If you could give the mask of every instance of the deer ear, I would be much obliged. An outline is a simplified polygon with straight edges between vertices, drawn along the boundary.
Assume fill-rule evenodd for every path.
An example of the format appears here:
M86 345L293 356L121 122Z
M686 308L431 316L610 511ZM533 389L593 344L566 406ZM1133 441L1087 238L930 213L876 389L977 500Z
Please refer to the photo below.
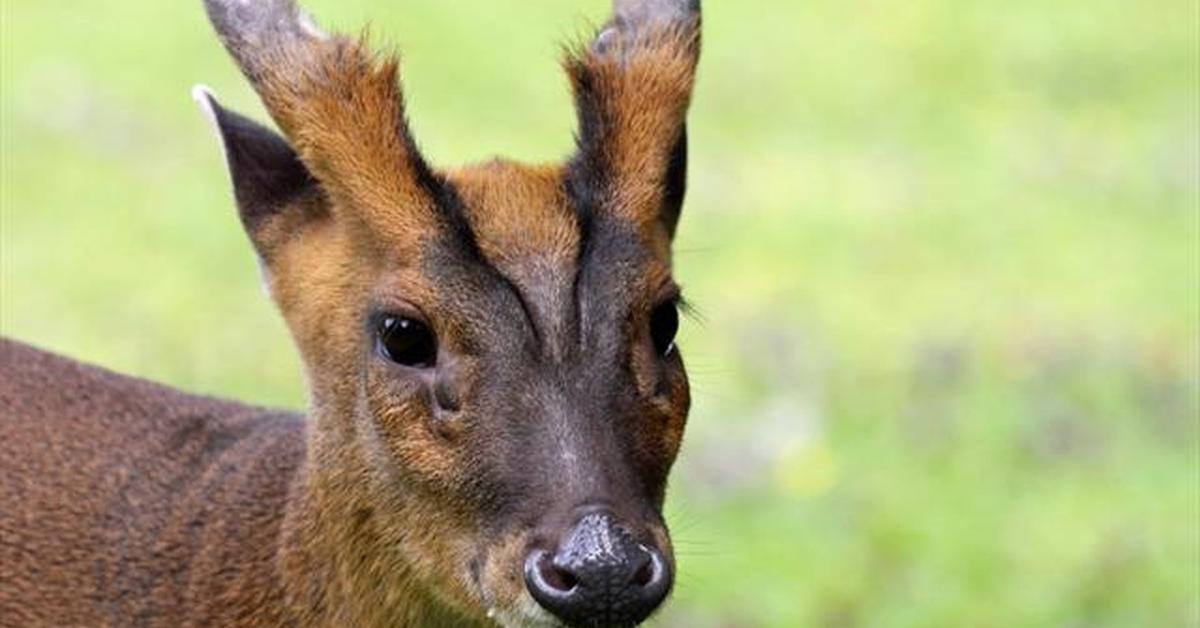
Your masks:
M195 86L192 96L212 123L223 147L241 222L261 255L266 258L292 228L324 211L324 202L317 182L285 139L270 129L246 117L222 107L207 87Z

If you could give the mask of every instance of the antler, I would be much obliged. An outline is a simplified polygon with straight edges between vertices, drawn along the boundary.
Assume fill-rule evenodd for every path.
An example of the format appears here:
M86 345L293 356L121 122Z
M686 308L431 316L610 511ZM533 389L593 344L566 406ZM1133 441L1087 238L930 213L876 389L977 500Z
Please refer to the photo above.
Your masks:
M635 21L646 21L650 19L684 19L699 15L700 11L700 0L614 0L614 14Z
M685 124L699 52L700 0L614 0L613 17L586 50L568 59L565 64L574 88L579 121L577 162L584 164L590 188L602 187L604 192L588 191L588 195L609 212L653 232L658 224L665 227L667 236L673 235L682 202L686 170L687 146Z
M247 77L256 87L276 76L281 65L290 61L293 65L312 53L312 48L321 42L329 40L329 36L318 28L314 21L291 0L204 0L206 11L221 41Z
M423 208L432 213L431 172L418 152L407 126L396 57L373 55L360 40L325 33L291 0L204 0L207 13L223 43L261 97L267 109L307 167L331 194L354 195L362 206L364 198L376 200L379 207ZM365 218L391 229L404 228L404 217L414 218L422 212L405 211L406 216L385 216L366 207Z

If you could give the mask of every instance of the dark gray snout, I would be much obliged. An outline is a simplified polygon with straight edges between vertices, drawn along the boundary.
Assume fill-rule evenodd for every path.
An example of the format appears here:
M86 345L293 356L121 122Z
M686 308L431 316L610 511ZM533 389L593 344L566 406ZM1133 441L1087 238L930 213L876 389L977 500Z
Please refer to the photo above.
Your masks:
M525 562L525 579L528 589L539 604L565 622L574 626L632 626L646 619L661 603L671 588L672 577L668 563L661 551L638 542L607 510L584 515L554 552L539 549L530 553Z

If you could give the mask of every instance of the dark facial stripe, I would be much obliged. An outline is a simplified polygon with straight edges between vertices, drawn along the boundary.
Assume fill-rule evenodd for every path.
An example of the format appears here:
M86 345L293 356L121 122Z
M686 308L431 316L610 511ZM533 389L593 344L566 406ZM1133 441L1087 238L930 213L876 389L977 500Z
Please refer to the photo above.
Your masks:
M470 261L491 268L491 266L481 251L476 237L467 218L465 206L456 187L444 177L434 174L426 168L423 176L419 174L419 180L435 203L444 233L448 234L453 244L465 254Z
M688 138L686 124L681 128L680 135L671 151L664 184L665 186L661 219L670 236L674 237L675 232L685 196L687 180L688 146Z
M516 299L527 325L532 332L535 342L541 344L542 340L539 329L528 302L516 284L499 270L483 253L467 216L466 207L459 192L454 184L444 177L434 174L426 168L427 178L420 179L435 202L444 233L448 235L449 247L462 254L468 264L483 277L500 285Z

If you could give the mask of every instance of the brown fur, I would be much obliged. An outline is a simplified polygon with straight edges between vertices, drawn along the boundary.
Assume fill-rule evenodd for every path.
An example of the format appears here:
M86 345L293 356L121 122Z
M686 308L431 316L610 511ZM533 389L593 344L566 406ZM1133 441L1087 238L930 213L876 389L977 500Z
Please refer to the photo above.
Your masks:
M312 396L308 418L192 396L85 366L4 340L0 347L0 626L430 626L488 624L487 610L507 624L550 621L523 590L520 561L531 543L545 543L574 507L549 492L610 503L644 542L671 552L661 512L663 484L681 440L690 398L681 361L656 355L648 339L649 312L678 290L671 279L670 229L660 220L672 150L681 138L698 52L698 17L635 29L619 28L566 62L586 125L577 162L561 166L528 166L502 160L438 173L423 162L406 126L395 58L375 58L360 41L274 26L270 41L217 27L316 185L247 224L277 303L303 357ZM430 322L446 360L437 367L460 407L434 409L431 375L403 374L379 360L364 333L371 310L406 313ZM552 464L538 450L583 443L574 481L522 477L524 463ZM506 441L525 431L548 441L545 447ZM596 246L617 246L612 259L597 256ZM212 9L215 22L244 9ZM515 322L524 307L532 337ZM288 0L262 0L294 13ZM581 184L580 167L596 176ZM592 364L595 355L621 364ZM591 388L611 379L612 391Z
M85 366L0 339L0 456L5 470L0 488L0 624L7 627L56 626L124 626L143 623L160 626L282 624L283 593L275 564L284 513L304 461L306 425L300 417L179 393L157 385Z

